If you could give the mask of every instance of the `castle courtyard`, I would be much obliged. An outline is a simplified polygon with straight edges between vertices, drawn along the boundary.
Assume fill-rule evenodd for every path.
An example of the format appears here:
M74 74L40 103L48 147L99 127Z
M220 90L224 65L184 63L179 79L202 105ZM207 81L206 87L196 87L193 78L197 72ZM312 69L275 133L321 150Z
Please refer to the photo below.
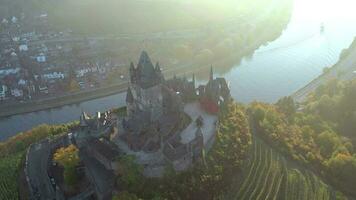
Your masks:
M192 120L192 124L191 122L188 127L183 130L181 134L181 141L184 145L190 142L195 139L195 134L198 128L195 122L196 119L200 116L202 117L203 121L203 125L201 128L203 134L204 144L205 145L207 144L210 138L212 138L216 131L216 127L217 117L218 116L210 114L203 110L200 105L199 102L189 103L184 106L184 112L189 115L189 116Z

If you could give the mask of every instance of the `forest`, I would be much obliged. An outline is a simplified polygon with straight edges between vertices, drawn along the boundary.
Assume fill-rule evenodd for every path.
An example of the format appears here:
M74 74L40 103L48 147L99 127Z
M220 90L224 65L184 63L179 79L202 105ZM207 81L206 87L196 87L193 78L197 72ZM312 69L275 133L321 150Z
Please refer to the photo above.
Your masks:
M355 140L356 112L356 81L344 82L334 79L316 89L316 91L309 96L306 102L296 105L291 97L286 97L281 99L274 105L255 102L250 106L249 110L254 121L254 125L258 131L259 135L275 148L292 159L309 168L325 179L334 187L348 195L355 196L354 184L356 184L356 155L354 150Z

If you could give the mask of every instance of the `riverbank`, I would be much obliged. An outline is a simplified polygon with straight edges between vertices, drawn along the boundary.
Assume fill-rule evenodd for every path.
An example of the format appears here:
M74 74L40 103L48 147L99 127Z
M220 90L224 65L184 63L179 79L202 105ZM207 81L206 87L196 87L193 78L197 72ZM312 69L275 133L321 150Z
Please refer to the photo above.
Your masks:
M356 69L356 37L355 39L348 49L346 49L340 54L340 58L338 62L330 68L326 68L324 72L319 76L311 81L311 82L291 95L293 97L294 101L300 103L306 100L306 99L310 93L311 93L321 85L326 83L329 80L333 78L337 78L343 80L349 80L354 77L356 76L354 72Z
M53 97L40 100L32 101L24 103L18 103L10 105L4 105L0 106L0 118L15 115L33 112L54 108L59 107L70 104L74 104L89 100L107 96L115 94L126 91L128 84L125 82L116 84L105 87L84 91L73 93L57 97Z
M128 84L127 82L122 82L116 84L104 87L69 94L57 97L52 97L44 99L31 101L23 103L19 103L0 105L0 118L21 114L34 112L59 107L66 105L79 103L81 102L117 94L126 91ZM226 71L227 66L233 66L235 62L240 62L242 58L251 55L257 49L262 45L274 39L266 30L265 33L260 35L262 36L249 46L244 48L242 51L232 54L228 56L224 59L213 62L211 64L221 68L217 68L218 71ZM206 71L207 76L211 65L204 65L192 63L188 63L180 67L174 66L164 71L164 75L167 79L171 78L175 75L182 75L197 72Z

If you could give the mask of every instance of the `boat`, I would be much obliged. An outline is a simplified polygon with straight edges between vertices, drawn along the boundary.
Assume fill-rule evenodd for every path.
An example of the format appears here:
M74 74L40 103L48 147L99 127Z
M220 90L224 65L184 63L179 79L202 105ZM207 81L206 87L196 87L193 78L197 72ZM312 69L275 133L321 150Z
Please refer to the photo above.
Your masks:
M324 33L325 29L325 26L323 22L320 26L320 33Z

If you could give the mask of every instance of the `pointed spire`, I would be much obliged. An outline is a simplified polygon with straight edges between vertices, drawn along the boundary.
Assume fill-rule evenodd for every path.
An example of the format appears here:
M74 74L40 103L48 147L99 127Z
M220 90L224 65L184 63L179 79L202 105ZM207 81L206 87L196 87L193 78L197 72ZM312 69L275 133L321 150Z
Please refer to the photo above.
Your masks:
M130 65L130 70L134 70L135 68L133 62L131 60Z
M159 62L157 62L155 68L156 71L161 72L161 68L160 67Z
M194 86L195 88L195 74L193 72L192 79L192 83Z
M195 137L198 138L199 137L203 137L203 133L202 132L201 127L198 127L195 133Z
M126 98L126 102L129 103L133 103L134 99L133 94L132 96L132 92L129 86L128 88Z
M209 80L212 81L213 81L214 77L213 72L213 67L211 64L210 75Z
M154 68L150 58L147 53L146 51L142 51L142 52L139 59L139 65L140 65L144 68L148 67L148 68L152 69Z
M86 112L82 111L82 113L80 117L80 126L85 127L83 126L88 126L87 120L91 119L90 118L87 114Z

